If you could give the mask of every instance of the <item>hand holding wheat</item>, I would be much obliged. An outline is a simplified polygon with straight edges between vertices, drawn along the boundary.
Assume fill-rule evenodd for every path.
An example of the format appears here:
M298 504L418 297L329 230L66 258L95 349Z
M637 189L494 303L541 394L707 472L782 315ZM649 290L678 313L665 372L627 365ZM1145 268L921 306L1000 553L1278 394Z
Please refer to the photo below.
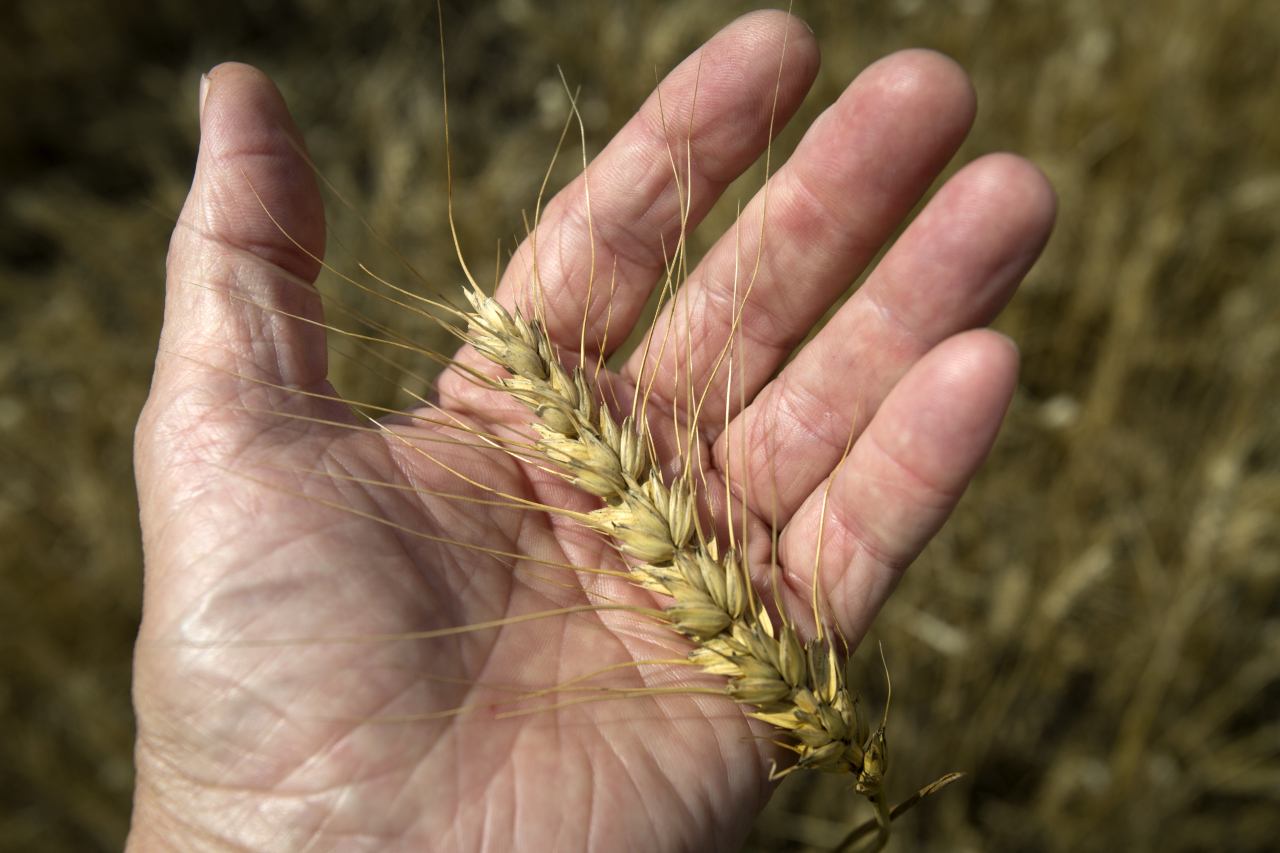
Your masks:
M584 513L601 505L554 471L481 441L457 441L458 424L489 436L504 422L527 434L528 410L475 381L475 374L508 375L468 349L437 386L446 426L393 418L394 435L361 430L329 386L319 299L289 279L314 279L325 236L317 185L280 96L259 72L233 65L216 68L202 100L202 143L195 181L171 246L165 324L152 391L137 432L137 470L147 558L146 600L136 665L138 783L131 849L432 849L625 850L735 849L769 793L778 732L728 700L694 689L671 639L633 617L636 610L661 610L663 597L590 570L619 566L599 537L540 505ZM654 462L671 474L692 459L712 517L745 512L732 526L758 530L753 581L783 613L809 611L819 527L823 528L821 598L830 626L855 645L907 566L943 522L991 445L1014 388L1017 354L1006 339L980 328L1001 309L1045 242L1054 215L1053 193L1033 166L1004 154L976 160L949 181L895 244L865 285L776 378L777 367L867 263L954 153L974 116L973 93L959 68L935 53L904 52L875 63L815 124L769 188L689 277L660 333L681 347L679 371L661 371L657 344L595 382L614 400L647 388L647 415L658 424L694 418L688 443L654 430ZM537 227L540 322L550 346L591 363L631 329L672 248L729 182L765 149L775 101L778 124L792 115L817 70L813 36L787 15L766 12L738 20L681 65L588 170L591 230L581 181L550 202ZM618 701L566 703L539 713L511 716L478 692L500 684L526 693L611 667ZM529 266L513 263L495 296L510 309L528 297ZM688 131L688 171L672 173L667 133ZM764 233L761 261L744 308L739 269ZM369 638L429 633L425 641L268 643L283 638ZM736 333L743 341L733 371L717 370L721 343ZM554 567L581 567L570 584L549 582ZM773 583L768 529L780 530Z

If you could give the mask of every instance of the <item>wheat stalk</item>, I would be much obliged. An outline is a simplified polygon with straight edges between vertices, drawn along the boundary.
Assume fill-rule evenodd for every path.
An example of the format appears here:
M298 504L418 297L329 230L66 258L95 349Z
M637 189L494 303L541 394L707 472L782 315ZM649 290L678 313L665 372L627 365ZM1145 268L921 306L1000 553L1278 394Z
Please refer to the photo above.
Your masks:
M784 731L791 741L778 743L798 755L795 765L772 774L775 780L798 768L857 775L856 790L875 805L879 849L887 839L891 816L882 786L888 760L885 724L873 732L860 698L850 694L839 656L818 618L818 635L803 644L785 613L777 627L753 585L743 549L720 548L715 538L704 535L697 517L696 485L689 465L668 485L664 483L645 420L629 414L619 424L606 404L598 402L593 384L581 366L567 371L537 320L526 320L518 309L513 314L477 289L465 291L474 311L465 313L469 344L512 376L489 381L530 408L537 416L538 449L571 477L576 486L604 500L605 506L586 514L583 523L615 541L619 551L637 561L629 566L629 579L640 587L675 599L664 611L672 629L695 643L687 657L708 673L727 677L726 694L734 701L754 708L749 714Z

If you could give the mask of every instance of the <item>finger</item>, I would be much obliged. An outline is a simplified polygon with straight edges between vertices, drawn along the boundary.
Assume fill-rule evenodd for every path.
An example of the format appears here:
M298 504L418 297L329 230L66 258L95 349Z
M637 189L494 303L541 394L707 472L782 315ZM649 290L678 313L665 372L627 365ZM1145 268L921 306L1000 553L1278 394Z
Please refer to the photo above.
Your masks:
M775 133L791 117L817 74L818 56L814 35L797 18L768 10L738 18L677 67L583 174L548 205L537 227L536 262L544 293L547 330L555 344L576 354L582 334L591 357L608 336L610 350L624 341L682 234L681 194L688 203L687 229L692 230L731 181L755 161L768 144L771 116ZM518 291L528 293L534 247L526 240L505 274L498 297L513 305Z
M832 470L851 437L870 421L896 382L932 347L952 335L990 322L1006 303L1042 249L1052 227L1056 204L1051 185L1033 165L1012 155L992 155L973 162L948 181L887 254L863 286L781 374L767 386L715 445L715 459L755 511L775 512L782 525Z
M317 275L326 237L322 204L313 170L303 153L303 140L277 89L264 74L244 64L226 63L213 69L202 84L201 141L194 181L173 236L169 252L165 315L153 393L198 388L216 405L271 393L264 383L310 386L325 379L326 347L319 297L307 286Z
M680 296L655 325L660 334L670 334L680 352L678 368L670 346L642 348L628 361L623 373L633 378L653 376L655 395L672 401L687 398L689 387L704 397L705 428L716 435L724 422L727 389L732 385L728 411L736 413L739 394L750 400L828 308L845 291L954 154L971 126L975 108L974 91L963 71L952 60L931 51L913 50L895 54L868 67L812 126L789 161L745 209L736 228L722 238L695 271ZM721 355L736 323L739 346L732 378Z
M989 330L972 330L949 339L925 355L894 388L831 482L829 495L822 488L812 494L783 533L781 549L790 589L800 600L791 603L804 608L810 599L816 542L822 529L820 593L831 604L837 627L856 644L909 565L946 520L993 443L1016 386L1018 352L1011 340Z

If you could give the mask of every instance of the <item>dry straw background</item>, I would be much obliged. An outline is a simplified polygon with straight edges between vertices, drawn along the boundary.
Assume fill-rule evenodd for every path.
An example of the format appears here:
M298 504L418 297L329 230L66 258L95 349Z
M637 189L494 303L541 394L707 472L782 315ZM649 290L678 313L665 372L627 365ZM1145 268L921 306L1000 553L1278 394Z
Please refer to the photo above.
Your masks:
M894 800L950 769L970 775L902 821L891 850L1270 850L1280 837L1280 5L1251 0L810 0L796 4L823 44L824 69L800 119L814 117L866 63L901 46L930 46L954 56L972 75L981 99L976 129L955 164L999 148L1026 154L1048 173L1061 193L1061 221L1046 254L997 325L1020 342L1025 359L1020 390L991 460L875 627L894 674L890 784ZM435 281L459 278L445 236L438 34L433 3L275 0L210 5L173 0L21 0L0 4L0 851L119 850L127 828L132 778L129 658L140 607L141 559L129 454L133 425L146 392L161 313L163 250L194 162L197 75L221 59L254 61L278 79L320 164L370 220ZM748 5L632 0L589 11L589 4L503 0L445 8L461 230L469 257L491 259L496 240L515 236L553 147L565 103L554 65L582 89L591 148L598 149L651 89L654 78ZM832 841L865 813L843 779L791 778L752 833L748 850L801 850ZM349 211L331 204L331 224L354 255L391 269ZM884 681L870 643L852 661L852 680L874 704L883 703ZM373 394L347 369L352 394Z

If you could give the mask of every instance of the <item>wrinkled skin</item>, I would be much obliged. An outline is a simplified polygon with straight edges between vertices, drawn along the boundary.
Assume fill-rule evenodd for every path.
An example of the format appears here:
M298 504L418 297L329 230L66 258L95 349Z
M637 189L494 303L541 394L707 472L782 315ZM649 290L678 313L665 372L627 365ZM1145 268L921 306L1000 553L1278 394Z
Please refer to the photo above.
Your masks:
M532 509L489 506L376 484L491 497L439 464L510 495L583 508L588 503L549 475L495 452L361 433L326 381L326 348L318 300L295 280L313 280L325 239L320 194L281 96L261 72L233 63L214 68L202 96L202 141L194 183L171 243L164 328L150 397L137 430L136 462L146 553L145 609L135 663L138 777L130 850L735 850L771 791L770 766L787 758L731 701L699 694L598 702L501 719L492 706L426 720L422 715L481 702L479 683L544 686L630 659L678 656L660 630L620 612L541 619L432 640L316 643L314 639L435 630L601 600L539 579L565 570L476 550L475 546L582 566L601 565L602 545L572 524ZM740 328L751 358L735 366L749 404L744 412L711 363L731 324L735 240L750 270L763 215L759 198L744 209L742 234L728 234L691 276L672 340L694 343L687 369L710 393L698 434L708 483L782 526L779 559L784 606L806 612L824 492L852 430L857 438L827 495L821 583L836 627L856 643L913 558L944 521L992 444L1016 383L1017 348L984 326L1000 311L1044 244L1055 212L1053 192L1037 169L1010 154L980 157L948 180L857 293L776 379L774 369L858 274L955 152L975 115L974 92L956 64L932 52L906 51L872 64L815 123L770 186L762 261ZM699 84L691 141L693 221L765 147L783 37L787 50L777 109L780 122L791 116L817 71L817 45L804 25L769 11L735 21L672 73L662 85L668 127L686 131L695 78ZM586 321L588 346L603 337L608 278L617 272L609 338L623 341L679 232L678 202L654 97L588 169L598 282ZM540 222L538 256L552 339L577 353L591 249L580 181L551 202ZM439 384L442 405L477 424L475 411L525 424L528 414L450 373ZM684 667L619 670L613 685L716 684ZM662 603L616 580L578 572L577 583L639 606ZM654 383L652 411L661 414L682 401L667 372ZM513 264L498 297L511 306L526 265ZM396 430L428 440L437 428L398 417ZM611 382L624 389L642 373L638 355ZM496 374L474 352L460 359Z

